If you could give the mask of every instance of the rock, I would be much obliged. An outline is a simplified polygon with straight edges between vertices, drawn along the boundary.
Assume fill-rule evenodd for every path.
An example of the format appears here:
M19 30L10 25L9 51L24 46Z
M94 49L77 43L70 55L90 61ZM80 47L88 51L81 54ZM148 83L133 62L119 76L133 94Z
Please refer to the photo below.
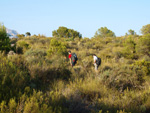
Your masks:
M9 51L8 56L11 56L17 54L13 51Z
M11 44L11 47L14 47L15 44Z

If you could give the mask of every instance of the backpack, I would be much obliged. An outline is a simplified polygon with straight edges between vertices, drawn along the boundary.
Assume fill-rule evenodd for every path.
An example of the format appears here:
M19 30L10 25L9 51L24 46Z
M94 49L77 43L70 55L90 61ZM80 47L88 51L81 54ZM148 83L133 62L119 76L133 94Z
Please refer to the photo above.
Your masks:
M101 65L101 58L97 57L96 63L98 66Z
M72 61L77 61L78 59L76 54L74 53L72 53L72 58L71 56Z

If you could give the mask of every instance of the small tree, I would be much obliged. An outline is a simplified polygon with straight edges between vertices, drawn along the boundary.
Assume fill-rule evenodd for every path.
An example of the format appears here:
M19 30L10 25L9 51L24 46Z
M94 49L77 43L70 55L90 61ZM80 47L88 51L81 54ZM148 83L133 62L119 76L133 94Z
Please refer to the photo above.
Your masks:
M57 29L57 33L59 36L60 37L68 38L68 29L65 27L60 27Z
M130 29L129 31L128 29L129 35L135 35L136 33L134 30Z
M124 45L124 48L122 52L123 52L123 54L125 57L130 59L131 57L131 59L134 58L135 52L135 48L136 44L132 38L133 37L128 37L130 38L126 39L123 45Z
M101 28L97 30L94 36L95 37L99 37L103 38L108 37L115 37L115 33L107 28L108 27L101 27Z
M55 30L53 31L52 32L52 36L57 37L58 37L58 34L56 30Z
M82 38L82 35L78 32L72 29L68 29L68 28L61 26L63 27L60 27L56 30L53 31L52 34L54 37L65 38L76 38L77 37Z
M150 34L150 24L148 24L146 25L141 28L141 32L143 35Z
M30 32L26 32L26 36L31 36L31 33Z
M18 39L19 38L22 38L26 36L23 34L17 34Z
M8 52L9 51L11 47L10 44L10 40L6 32L6 29L4 25L0 24L0 49L1 51L5 51Z
M139 41L138 41L136 46L136 50L138 54L148 55L150 58L150 34L148 34L139 39Z

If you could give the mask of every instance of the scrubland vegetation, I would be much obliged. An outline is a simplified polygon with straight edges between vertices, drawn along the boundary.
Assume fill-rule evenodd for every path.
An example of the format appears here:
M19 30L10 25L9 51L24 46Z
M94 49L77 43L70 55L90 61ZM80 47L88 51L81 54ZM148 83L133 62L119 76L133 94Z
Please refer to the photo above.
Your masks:
M39 35L27 36L20 35L19 39L11 39L10 42L15 44L15 49L10 47L18 54L12 55L8 55L2 51L0 54L0 112L3 113L130 113L150 113L150 34L148 33L141 36L131 34L120 37L114 37L114 32L112 37L102 37L105 35L98 35L98 32L92 39L79 37L73 38L67 38L47 37ZM78 62L74 68L70 67L67 50L70 50L78 55ZM95 73L92 55L93 53L102 59L102 63L98 70L98 74Z

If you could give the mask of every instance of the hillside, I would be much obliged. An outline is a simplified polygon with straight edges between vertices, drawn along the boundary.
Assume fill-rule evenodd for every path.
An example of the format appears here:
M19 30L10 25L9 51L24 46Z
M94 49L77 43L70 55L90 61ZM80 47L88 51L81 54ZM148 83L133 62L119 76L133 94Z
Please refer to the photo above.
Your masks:
M73 39L69 38L48 38L40 35L38 36L33 36L20 38L10 40L16 42L16 55L5 56L4 54L0 54L0 63L1 61L0 70L0 109L2 113L7 113L11 112L16 113L41 113L39 112L47 113L77 113L125 113L129 112L134 113L149 113L150 111L150 66L150 56L149 52L150 42L150 35L136 36L138 35L130 35L122 37L92 38L91 39L85 38L81 39L77 38ZM78 57L77 64L72 68L69 63L68 54L69 50L76 53ZM98 73L95 73L92 54L95 54L102 59L102 64L98 69Z
M10 38L19 38L17 36L18 32L17 31L6 28L6 31Z

